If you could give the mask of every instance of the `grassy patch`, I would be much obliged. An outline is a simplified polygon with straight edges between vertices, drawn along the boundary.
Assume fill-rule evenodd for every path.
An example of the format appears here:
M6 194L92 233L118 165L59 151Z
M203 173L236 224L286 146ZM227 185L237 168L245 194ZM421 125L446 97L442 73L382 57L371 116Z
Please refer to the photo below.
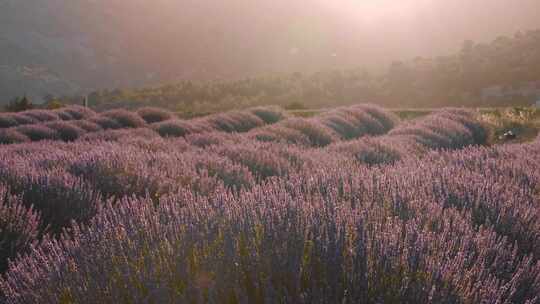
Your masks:
M481 121L484 122L490 131L489 138L489 144L495 144L511 143L522 142L526 142L534 140L538 135L540 128L540 109L528 107L512 107L510 108L503 108L483 109L479 111L479 116ZM511 130L516 136L516 138L512 140L503 139L503 134Z

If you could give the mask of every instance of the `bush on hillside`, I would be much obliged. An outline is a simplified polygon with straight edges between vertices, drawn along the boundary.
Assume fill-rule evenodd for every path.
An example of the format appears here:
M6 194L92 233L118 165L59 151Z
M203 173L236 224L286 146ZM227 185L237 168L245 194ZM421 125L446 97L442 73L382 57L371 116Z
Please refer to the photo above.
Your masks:
M57 131L59 138L64 141L73 141L77 139L86 133L86 131L74 125L69 122L63 121L57 121L59 122L55 122L47 123L46 126L52 129Z
M97 124L91 121L85 120L75 120L70 123L77 127L78 127L88 132L97 132L103 130L103 128Z
M337 140L337 136L333 132L332 130L325 126L313 120L310 120L298 118L291 118L284 121L283 124L284 127L299 131L303 134L308 137L310 142L312 146L321 147L326 146Z
M137 114L142 118L148 123L150 124L154 123L161 122L175 118L174 114L166 110L158 108L152 107L145 107L137 110Z
M18 123L14 118L12 114L8 113L0 113L0 128L7 128L14 127L18 125Z
M20 113L15 113L11 116L17 123L17 125L22 125L38 123L39 122L37 119L27 116L24 115Z
M73 116L67 112L60 110L55 111L55 112L61 120L66 121L74 120Z
M87 119L97 115L96 114L95 112L89 108L77 105L71 105L73 106L69 106L62 109L63 111L64 112L70 115L76 120Z
M58 133L54 130L44 125L40 125L34 124L36 125L25 125L15 128L15 130L25 135L32 141L51 140L55 140L59 138Z
M0 185L0 273L3 273L8 267L8 260L13 259L17 256L27 253L30 248L30 245L36 243L39 235L40 217L32 208L26 208L22 203L20 197L11 195L5 186Z
M1 129L0 132L0 144L13 144L20 143L29 142L30 140L27 136L19 132L12 128L10 129Z
M138 115L136 113L121 109L117 110L112 110L105 112L101 114L102 117L106 117L114 120L124 128L138 128L146 126L146 122Z
M114 129L121 129L122 125L113 119L107 117L101 116L95 116L97 117L90 118L89 121L96 124L100 127L105 130Z
M278 107L273 106L270 106L266 107L258 107L250 110L250 112L257 116L261 119L267 124L271 124L276 123L282 120L286 117L286 114Z
M54 111L44 110L30 110L19 114L29 117L30 117L40 122L44 122L60 120L60 118Z
M353 107L361 110L372 116L382 124L384 128L384 132L387 132L395 127L400 121L398 116L378 106L369 104L360 104L362 105L357 105Z
M152 129L159 133L163 137L183 137L194 132L195 130L194 126L188 122L180 120L170 120L158 123L152 125Z

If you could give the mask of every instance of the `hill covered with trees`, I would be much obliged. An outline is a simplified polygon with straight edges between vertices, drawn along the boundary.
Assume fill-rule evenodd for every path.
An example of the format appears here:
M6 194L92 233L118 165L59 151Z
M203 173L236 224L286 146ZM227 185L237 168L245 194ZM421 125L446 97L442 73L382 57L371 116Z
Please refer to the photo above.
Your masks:
M98 109L106 109L120 107L134 108L148 105L164 107L172 110L186 112L211 112L253 106L275 104L290 108L316 108L329 106L353 104L359 101L375 102L388 107L488 106L529 105L540 97L540 87L533 87L540 79L540 30L516 33L513 37L502 36L489 43L475 43L467 40L460 51L452 55L429 58L419 57L413 60L393 63L384 73L375 74L362 69L338 70L328 70L311 74L295 73L233 81L196 82L186 81L174 84L138 89L123 89L95 91L89 95L90 105ZM80 103L83 97L62 98L65 103ZM488 93L493 87L497 88L497 94Z

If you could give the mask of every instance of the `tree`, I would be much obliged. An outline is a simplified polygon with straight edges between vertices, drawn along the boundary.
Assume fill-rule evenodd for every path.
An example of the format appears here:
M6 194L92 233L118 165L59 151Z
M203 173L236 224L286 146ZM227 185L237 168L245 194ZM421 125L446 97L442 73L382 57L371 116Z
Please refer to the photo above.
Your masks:
M30 100L25 96L22 99L17 97L10 101L8 105L5 107L6 111L11 112L19 112L29 110L33 108L34 108L34 106Z
M46 108L52 110L54 109L58 109L64 107L64 104L57 99L52 99L46 103Z

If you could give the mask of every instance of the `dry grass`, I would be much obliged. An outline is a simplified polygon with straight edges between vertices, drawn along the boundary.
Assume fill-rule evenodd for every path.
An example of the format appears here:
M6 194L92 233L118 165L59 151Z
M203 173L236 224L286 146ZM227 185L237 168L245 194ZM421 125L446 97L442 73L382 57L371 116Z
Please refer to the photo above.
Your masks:
M479 116L481 121L487 125L490 131L489 138L489 144L499 144L506 143L527 142L533 140L537 137L540 129L540 109L528 107L513 107L511 108L487 109L479 111ZM517 135L516 139L512 140L505 140L502 136L504 133L510 131Z

